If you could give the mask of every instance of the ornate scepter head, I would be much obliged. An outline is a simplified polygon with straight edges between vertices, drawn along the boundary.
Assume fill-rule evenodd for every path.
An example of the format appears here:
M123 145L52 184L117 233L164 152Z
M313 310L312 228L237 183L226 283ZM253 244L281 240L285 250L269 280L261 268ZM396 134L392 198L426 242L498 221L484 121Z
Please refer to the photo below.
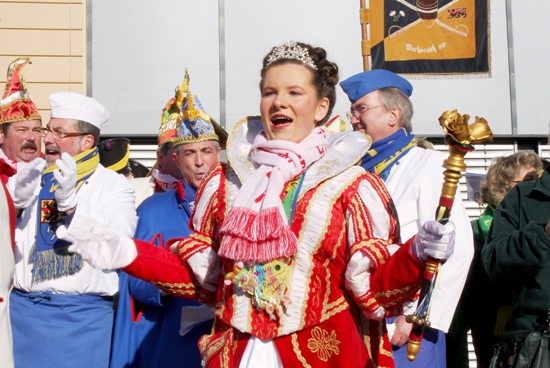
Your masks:
M446 138L449 137L456 143L465 146L484 142L488 140L492 140L493 136L486 120L476 116L475 123L468 125L468 122L470 117L468 114L460 115L455 108L455 110L445 112L440 116L439 121L446 135Z

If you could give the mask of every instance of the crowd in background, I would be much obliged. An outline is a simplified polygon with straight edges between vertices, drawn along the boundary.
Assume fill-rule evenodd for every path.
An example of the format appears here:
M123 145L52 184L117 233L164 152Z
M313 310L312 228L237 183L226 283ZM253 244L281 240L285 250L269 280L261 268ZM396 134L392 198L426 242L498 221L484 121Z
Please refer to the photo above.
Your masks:
M412 84L403 77L385 70L362 71L340 82L338 67L321 47L291 42L273 48L262 61L260 116L248 116L236 124L230 135L208 114L197 97L191 93L188 74L161 111L156 164L150 170L130 158L131 142L125 138L100 140L101 127L109 121L109 112L96 99L71 92L50 94L51 119L44 123L25 85L22 70L30 59L21 57L10 64L0 107L0 336L0 362L3 367L260 367L469 367L467 333L471 331L478 367L508 366L497 347L504 336L517 331L545 331L550 303L546 258L550 248L550 178L538 154L526 151L494 159L481 186L484 213L471 224L459 195L449 204L450 221L445 224L434 220L440 201L444 155L412 133ZM429 292L429 325L420 329L406 318L424 306L418 295L430 260L440 260L435 285ZM348 118L354 131L345 131L339 117L331 119L339 83L351 102ZM411 360L411 340L420 348ZM221 162L221 149L227 149L227 162Z

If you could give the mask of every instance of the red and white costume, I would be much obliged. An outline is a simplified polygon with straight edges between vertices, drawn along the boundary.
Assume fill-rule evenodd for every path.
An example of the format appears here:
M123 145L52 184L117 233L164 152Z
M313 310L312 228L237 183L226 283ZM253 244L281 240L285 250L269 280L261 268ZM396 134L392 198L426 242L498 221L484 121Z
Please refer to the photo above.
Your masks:
M255 266L261 269L259 278L253 279L253 272L240 272L255 265L236 265L235 261L215 255L222 239L218 233L241 185L255 170L248 156L253 139L262 129L260 118L248 118L238 123L229 138L228 153L229 165L219 164L211 170L197 194L196 206L192 221L193 234L178 244L180 263L175 255L167 252L159 255L159 249L137 240L138 258L123 271L151 282L172 294L214 305L216 317L213 333L202 338L199 344L207 367L230 367L239 366L249 342L257 339L274 345L283 366L326 367L393 367L392 355L383 320L384 316L397 314L400 305L412 299L419 286L425 265L410 254L408 243L398 247L399 229L395 209L382 181L355 164L369 147L369 142L362 134L351 132L329 135L329 150L322 158L309 166L299 190L294 216L290 228L298 240L298 252L292 257ZM265 295L271 295L273 303L264 309L259 307L257 291L258 281ZM193 257L193 270L187 261L193 255L206 254L209 249L214 258L205 257L200 268ZM218 286L216 291L210 291L205 280L212 282L213 277ZM252 285L250 290L241 278L243 274ZM224 283L225 279L232 279L234 283Z
M17 170L17 162L14 161L7 157L5 153L3 152L1 148L0 149L0 180L4 183L2 184L7 185L7 183L10 177L16 174Z
M15 209L10 196L4 184L0 182L0 361L3 367L9 368L14 366L13 353L12 333L10 321L9 304L9 295L12 289L13 285L14 264L15 264L14 256L15 218Z

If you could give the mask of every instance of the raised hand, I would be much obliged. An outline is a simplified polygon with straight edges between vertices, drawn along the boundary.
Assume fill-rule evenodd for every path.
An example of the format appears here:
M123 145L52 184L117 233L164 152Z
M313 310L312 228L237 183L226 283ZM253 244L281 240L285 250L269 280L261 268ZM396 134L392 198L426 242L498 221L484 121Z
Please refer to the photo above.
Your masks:
M67 250L70 252L79 254L92 266L99 269L107 269L111 270L125 267L134 261L137 256L137 249L133 240L124 235L98 224L90 226L90 234L85 234L85 238L79 238L69 235L62 226L57 231L57 236L72 243Z
M66 152L62 154L61 159L56 160L56 164L60 169L53 172L54 176L58 183L58 186L55 192L55 197L59 211L64 212L76 207L78 200L75 189L77 177L77 165L71 155Z
M34 192L41 178L41 175L46 165L45 159L40 158L36 158L24 166L17 174L14 181L8 184L15 208L22 209L28 207L34 198Z

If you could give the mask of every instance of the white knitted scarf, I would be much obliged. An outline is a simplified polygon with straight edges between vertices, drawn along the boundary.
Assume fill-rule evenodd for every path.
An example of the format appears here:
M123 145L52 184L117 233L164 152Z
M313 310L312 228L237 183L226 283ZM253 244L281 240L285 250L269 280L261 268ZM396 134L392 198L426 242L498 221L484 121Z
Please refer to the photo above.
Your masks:
M223 237L218 255L238 261L245 261L265 262L286 257L293 256L297 251L297 237L291 232L281 199L281 194L287 182L297 178L313 163L323 157L328 149L326 134L323 129L315 128L301 143L279 140L267 140L264 131L257 135L251 149L250 158L256 170L242 185L220 231Z
M161 171L156 168L155 167L152 171L152 175L154 178L157 185L164 191L168 191L176 188L178 184L179 180L171 175L166 173L161 172Z

